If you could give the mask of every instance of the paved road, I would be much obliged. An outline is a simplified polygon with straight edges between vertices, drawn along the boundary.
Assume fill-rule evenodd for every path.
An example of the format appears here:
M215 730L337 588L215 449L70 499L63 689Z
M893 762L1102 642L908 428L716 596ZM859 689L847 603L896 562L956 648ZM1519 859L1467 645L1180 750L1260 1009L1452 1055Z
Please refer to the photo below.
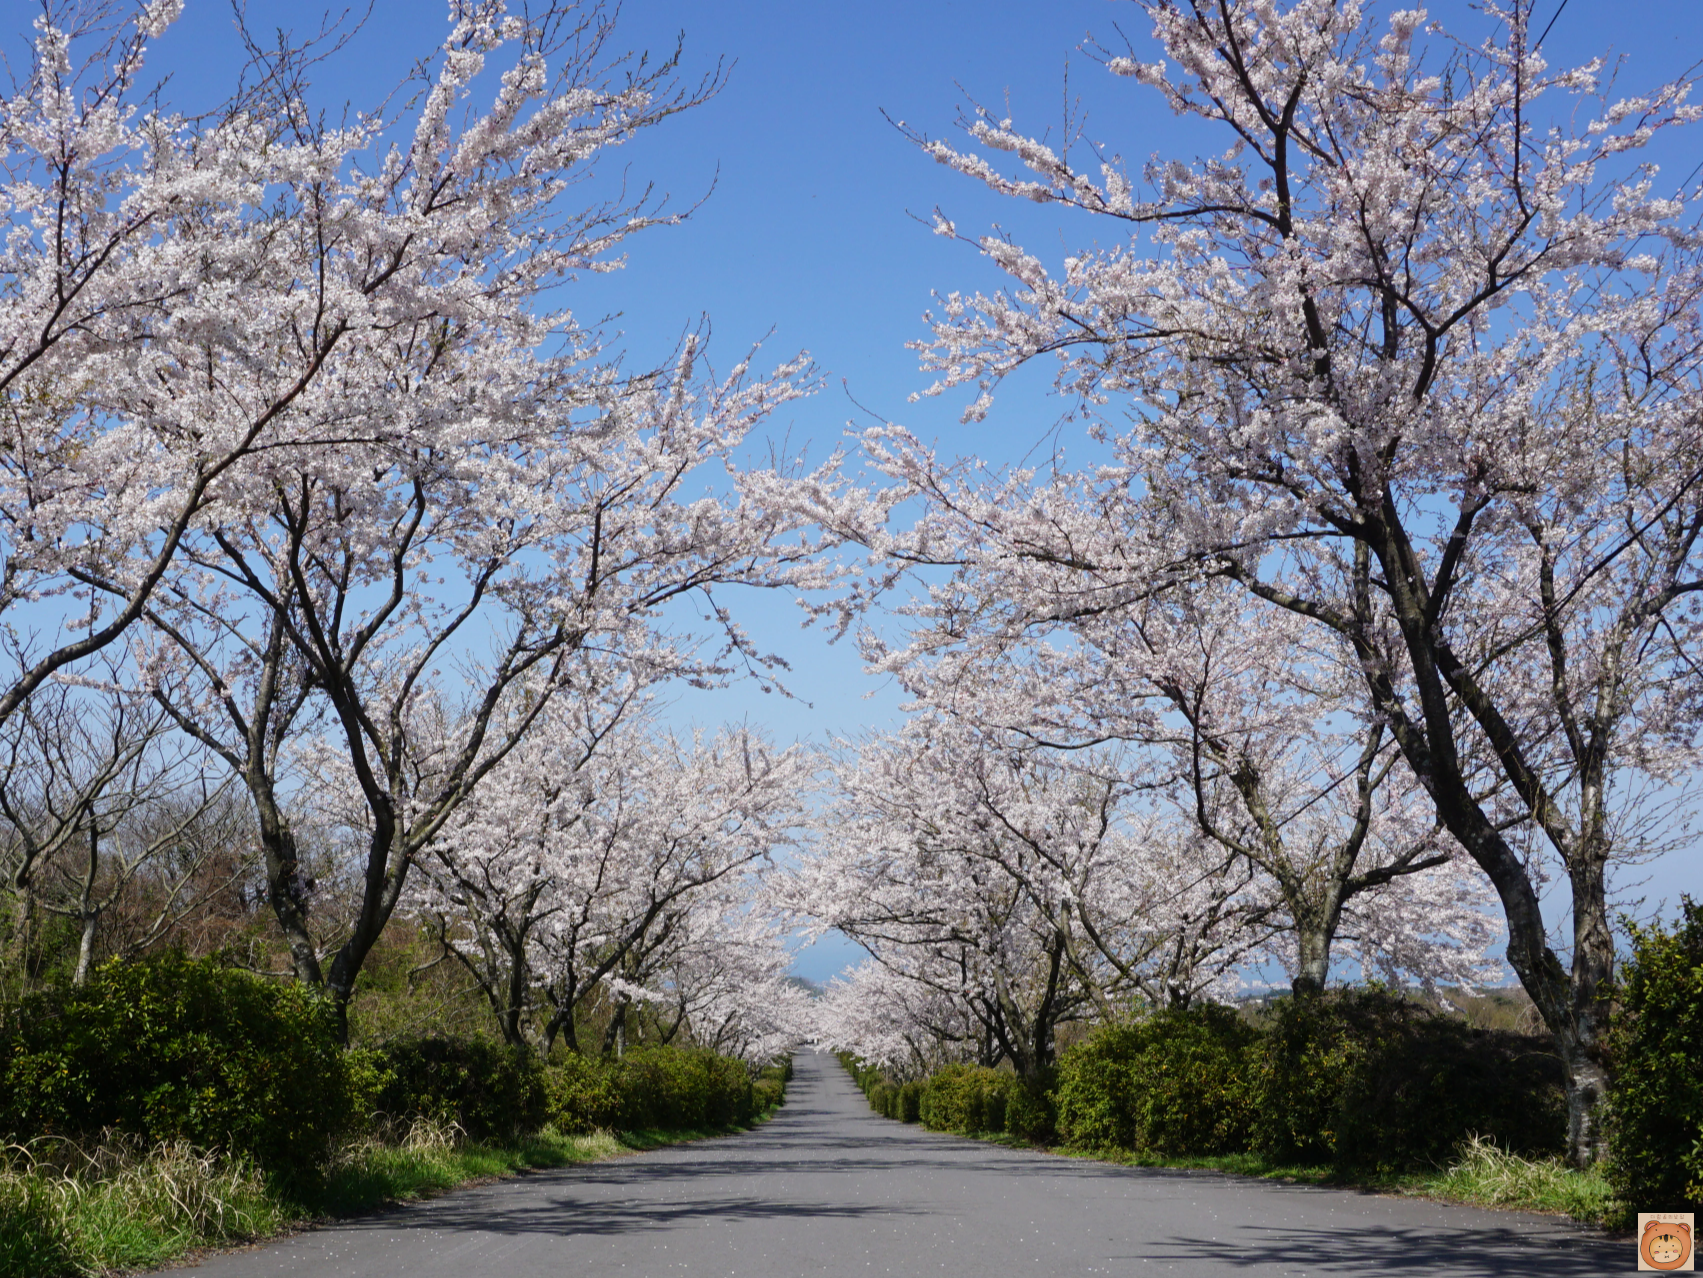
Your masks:
M1192 1278L1294 1275L1595 1276L1636 1270L1629 1244L1601 1242L1543 1218L1210 1175L1129 1169L1012 1150L929 1133L875 1117L831 1056L800 1056L788 1103L769 1123L751 1133L494 1184L238 1253L218 1256L182 1273L201 1278L270 1278L274 1275L356 1278L659 1278L675 1275L992 1278L1020 1275L1187 1275Z

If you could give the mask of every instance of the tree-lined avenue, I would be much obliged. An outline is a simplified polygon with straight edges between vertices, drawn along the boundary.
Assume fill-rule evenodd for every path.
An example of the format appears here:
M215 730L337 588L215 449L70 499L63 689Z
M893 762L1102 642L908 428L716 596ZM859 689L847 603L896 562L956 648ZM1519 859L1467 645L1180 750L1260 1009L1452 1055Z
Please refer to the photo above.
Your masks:
M491 1185L174 1271L202 1278L259 1278L274 1275L388 1278L585 1276L737 1275L741 1278L898 1274L974 1278L1024 1274L1335 1275L1367 1272L1474 1278L1507 1275L1593 1276L1629 1267L1630 1249L1540 1217L1213 1175L1124 1168L1012 1150L927 1132L875 1116L831 1056L802 1054L784 1107L769 1123L747 1134Z

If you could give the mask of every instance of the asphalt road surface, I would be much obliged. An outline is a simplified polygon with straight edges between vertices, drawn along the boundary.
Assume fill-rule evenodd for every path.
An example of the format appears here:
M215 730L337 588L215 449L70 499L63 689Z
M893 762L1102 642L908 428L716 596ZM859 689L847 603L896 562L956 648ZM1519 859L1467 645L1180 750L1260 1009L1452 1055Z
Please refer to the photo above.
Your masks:
M1597 1276L1636 1270L1631 1243L1600 1240L1547 1218L1206 1174L1131 1169L1003 1148L936 1134L876 1117L832 1056L798 1056L786 1106L754 1132L488 1185L244 1251L213 1256L183 1273L200 1278L269 1278L276 1275L358 1278L651 1278L684 1275L784 1278L888 1275L993 1278L1011 1275L1187 1275L1191 1278L1292 1275Z

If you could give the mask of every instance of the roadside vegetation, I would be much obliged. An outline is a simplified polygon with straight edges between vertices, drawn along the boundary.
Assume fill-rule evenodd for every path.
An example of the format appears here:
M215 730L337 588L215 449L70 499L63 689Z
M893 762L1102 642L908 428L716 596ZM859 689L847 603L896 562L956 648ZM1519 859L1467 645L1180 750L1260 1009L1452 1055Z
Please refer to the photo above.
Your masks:
M1328 1162L1286 1161L1261 1152L1207 1153L1169 1153L1154 1149L1074 1142L1063 1138L1055 1125L958 1127L944 1124L938 1111L928 1121L921 1118L922 1102L935 1079L898 1084L881 1081L868 1088L872 1107L887 1118L920 1124L926 1128L1010 1146L1137 1167L1203 1172L1420 1196L1487 1207L1565 1215L1580 1222L1613 1228L1623 1224L1624 1212L1601 1170L1578 1171L1559 1156L1527 1157L1501 1148L1489 1140L1471 1135L1457 1147L1456 1156L1440 1167L1403 1171L1346 1167ZM1002 1089L989 1088L983 1095L1019 1093L1018 1084L1006 1082ZM998 1101L993 1101L984 1123L996 1122ZM862 1073L853 1059L847 1064L855 1079Z
M306 1224L435 1194L475 1181L582 1162L748 1128L783 1101L789 1060L759 1068L703 1049L639 1042L619 1055L586 1058L562 1051L553 1059L477 1037L410 1036L345 1050L336 1046L332 1011L295 984L276 984L218 962L170 954L102 966L83 985L37 994L5 1009L0 1027L0 1132L8 1142L0 1163L0 1274L7 1278L56 1278L159 1265L200 1247L253 1240Z
M1521 1019L1488 1014L1483 1001L1463 1015L1373 987L1231 1007L1211 1004L1156 1010L1124 1023L1095 1028L1063 1051L1056 1066L1024 1078L1009 1069L955 1062L902 1077L841 1052L841 1060L881 1115L935 1130L1138 1166L1210 1171L1424 1196L1484 1206L1560 1214L1605 1228L1625 1228L1639 1210L1695 1209L1703 1195L1695 1133L1703 1116L1703 1083L1694 1067L1703 1038L1703 909L1687 901L1677 928L1632 929L1633 944L1612 1023L1616 1087L1604 1108L1610 1157L1585 1170L1568 1165L1565 1073L1550 1038L1485 1023Z

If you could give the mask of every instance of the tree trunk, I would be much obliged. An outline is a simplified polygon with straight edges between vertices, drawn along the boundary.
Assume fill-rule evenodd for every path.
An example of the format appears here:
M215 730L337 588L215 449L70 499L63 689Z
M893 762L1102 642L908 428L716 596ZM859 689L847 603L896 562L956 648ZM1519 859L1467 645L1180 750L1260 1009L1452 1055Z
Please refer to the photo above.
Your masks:
M259 767L250 767L243 776L256 807L258 832L267 875L268 902L288 944L296 977L305 984L319 989L325 984L317 949L307 926L309 880L303 873L293 832L276 799L271 780ZM338 1017L346 1024L345 1014Z
M13 971L17 973L19 983L16 991L6 990L3 996L9 999L21 998L27 991L29 976L30 937L32 922L32 899L27 881L13 884L16 902L5 941L7 949L0 977L9 977Z
M1604 809L1603 762L1613 723L1596 723L1592 743L1579 762L1580 824L1572 827L1525 759L1518 733L1437 631L1429 614L1430 588L1386 489L1383 508L1371 521L1377 544L1369 547L1385 573L1414 680L1422 716L1411 720L1402 700L1368 651L1363 664L1374 699L1387 716L1404 756L1433 801L1440 822L1481 867L1499 894L1508 928L1507 959L1553 1036L1566 1068L1570 1160L1585 1169L1599 1159L1602 1145L1595 1111L1606 1090L1607 1071L1597 1052L1608 1009L1603 997L1612 978L1613 942L1607 922L1604 873L1609 849ZM1530 869L1486 811L1467 780L1453 712L1457 703L1468 711L1499 761L1500 769L1567 867L1573 892L1574 956L1570 973L1549 945L1542 906ZM1598 695L1607 697L1617 689L1601 688Z
M554 1011L546 1023L543 1033L544 1055L546 1059L550 1056L555 1042L559 1036L568 1050L577 1056L583 1053L578 1039L575 1012L577 1001L577 983L570 978L564 997L555 1002Z
M1569 1127L1569 1157L1574 1166L1587 1169L1597 1161L1601 1151L1600 1130L1594 1114L1606 1092L1607 1074L1597 1054L1601 1030L1606 1028L1607 1005L1597 999L1598 977L1605 981L1612 968L1612 940L1602 928L1606 954L1598 941L1583 946L1579 942L1596 936L1590 919L1599 912L1606 921L1600 872L1593 906L1588 879L1584 898L1574 897L1575 951L1573 971L1570 975L1548 944L1540 900L1526 868L1475 804L1438 803L1445 824L1487 873L1501 898L1508 927L1507 959L1555 1040L1565 1068Z
M87 870L82 887L79 914L80 929L78 958L73 977L74 987L82 987L86 984L93 951L94 935L99 913L92 902L99 865L99 829L91 825L89 832Z
M73 977L73 985L80 988L86 985L91 964L98 913L84 910L80 920L81 925L78 958Z
M522 1015L524 1009L526 986L526 974L523 943L511 946L508 957L509 967L507 986L507 1004L500 1018L500 1026L505 1042L511 1046L522 1047L526 1046Z
M1297 948L1297 967L1291 988L1293 997L1314 998L1322 995L1326 987L1335 933L1339 926L1346 893L1340 876L1353 865L1352 859L1338 857L1338 879L1319 886L1325 900L1307 900L1300 884L1283 883L1295 929Z
M1298 966L1290 989L1295 998L1316 998L1323 994L1328 974L1330 944L1333 937L1319 929L1297 928Z
M1012 994L1003 979L996 978L994 991L996 1002L988 1028L999 1037L1016 1073L1026 1079L1033 1078L1054 1062L1054 1034L1059 1016L1059 992L1066 938L1061 930L1056 933L1049 948L1046 984L1032 1014L1025 1015L1019 999Z
M1576 1167L1587 1169L1601 1160L1604 1150L1600 1120L1601 1106L1607 1095L1609 1079L1608 1072L1594 1052L1577 1043L1562 1055L1567 1071L1568 1147L1570 1160Z
M626 1022L630 1002L624 995L617 1002L604 1033L601 1054L606 1056L613 1052L617 1059L624 1055Z
M1570 1160L1581 1169L1597 1163L1605 1152L1599 1119L1601 1104L1606 1100L1609 1078L1601 1050L1611 1011L1608 995L1613 983L1614 943L1606 906L1606 847L1594 846L1577 857L1570 877L1573 894L1572 1031L1569 1042L1562 1043L1562 1056L1567 1069L1568 1143Z

